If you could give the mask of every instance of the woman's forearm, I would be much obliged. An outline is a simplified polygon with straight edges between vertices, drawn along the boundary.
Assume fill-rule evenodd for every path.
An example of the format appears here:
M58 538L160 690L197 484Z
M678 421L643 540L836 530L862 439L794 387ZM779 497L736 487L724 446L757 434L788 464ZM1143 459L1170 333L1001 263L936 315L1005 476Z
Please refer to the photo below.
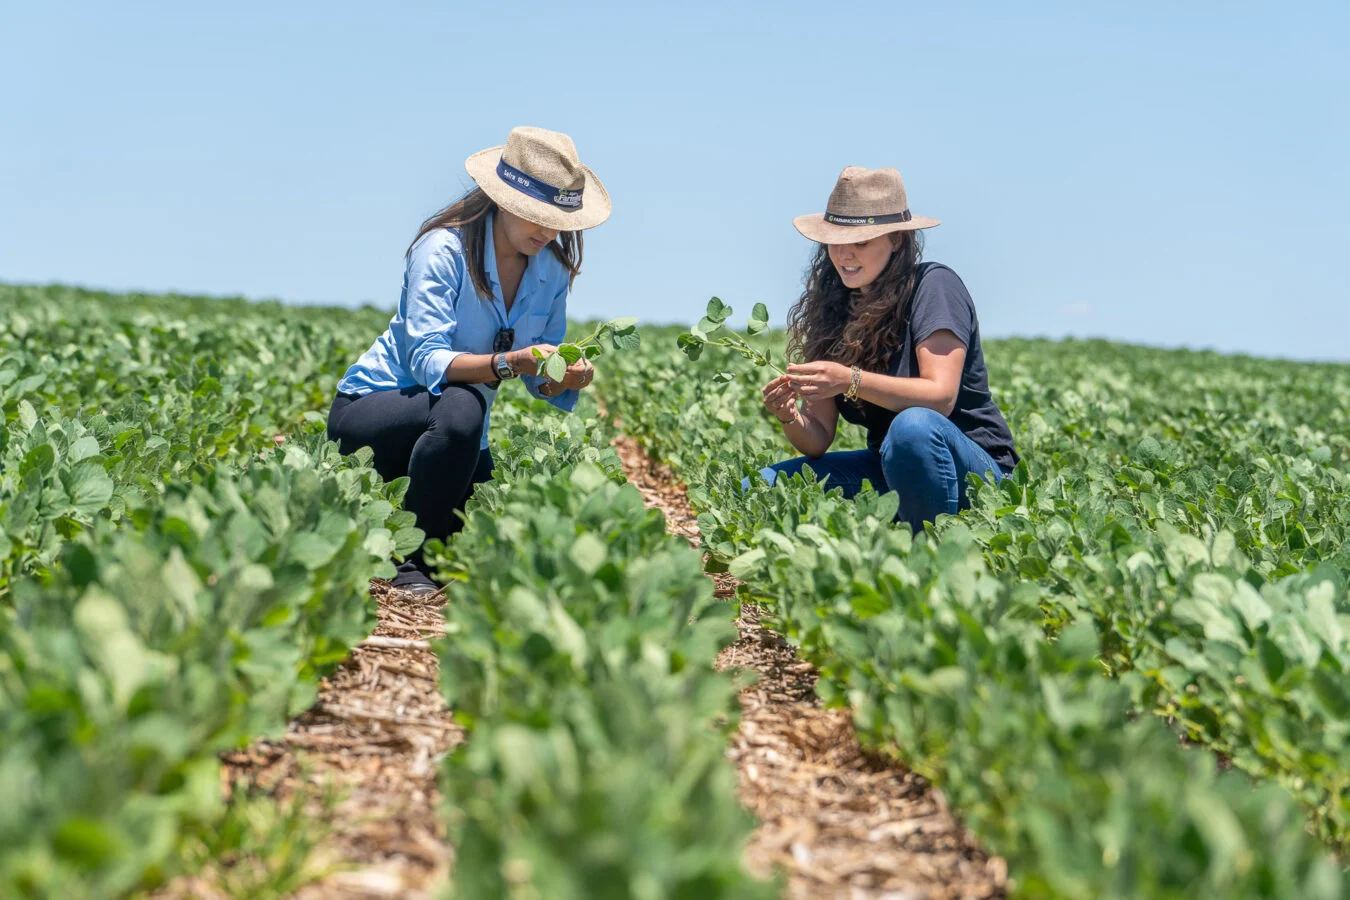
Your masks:
M479 354L461 353L452 359L445 371L444 379L445 383L478 384L496 382L498 378L494 365L494 359L498 354ZM538 361L529 353L529 347L522 350L506 352L506 362L519 374L537 374Z
M833 437L822 424L799 409L793 419L785 422L780 419L786 437L799 452L806 456L815 458L824 454L832 443Z
M476 384L493 382L498 379L492 364L494 354L477 354L461 353L453 358L445 370L444 383Z
M862 372L859 394L861 399L895 412L912 407L922 407L932 409L946 416L951 414L956 402L956 392L936 381L921 377L895 377L872 372Z

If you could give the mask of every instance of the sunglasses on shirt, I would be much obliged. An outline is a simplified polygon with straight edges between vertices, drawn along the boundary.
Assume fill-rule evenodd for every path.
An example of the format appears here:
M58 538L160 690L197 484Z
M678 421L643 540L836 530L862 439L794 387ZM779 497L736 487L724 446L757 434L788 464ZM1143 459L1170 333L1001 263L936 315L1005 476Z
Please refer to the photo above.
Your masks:
M506 352L512 349L515 337L515 333L513 328L501 328L494 339L493 348L493 353L499 353Z

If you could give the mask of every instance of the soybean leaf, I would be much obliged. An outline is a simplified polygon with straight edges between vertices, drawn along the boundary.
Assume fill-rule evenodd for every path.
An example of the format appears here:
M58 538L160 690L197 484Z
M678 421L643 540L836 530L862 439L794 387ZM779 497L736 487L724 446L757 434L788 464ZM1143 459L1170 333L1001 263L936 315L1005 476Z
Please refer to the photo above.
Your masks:
M677 344L680 350L691 360L695 360L699 359L703 351L704 343L700 335L686 333L680 335L677 340Z
M561 382L566 375L567 363L563 356L559 353L550 355L544 364L544 372L549 379L556 382Z
M612 339L614 348L620 350L635 350L639 348L641 343L640 337L635 327L620 331L614 331Z
M706 318L717 324L723 323L732 313L732 308L724 303L717 297L714 297L709 300L706 310Z
M77 514L84 518L91 518L104 508L112 497L115 487L113 480L96 460L87 460L74 468L64 479L71 502Z
M764 303L756 303L753 308L752 314L747 325L747 332L752 335L757 335L762 333L768 329L768 310Z

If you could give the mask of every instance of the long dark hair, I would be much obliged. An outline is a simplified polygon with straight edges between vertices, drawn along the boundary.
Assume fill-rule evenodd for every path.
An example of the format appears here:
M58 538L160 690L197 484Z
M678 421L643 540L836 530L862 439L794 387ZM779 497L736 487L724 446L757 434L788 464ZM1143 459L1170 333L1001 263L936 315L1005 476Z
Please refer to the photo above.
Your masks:
M828 245L820 245L809 267L804 292L788 313L788 352L790 357L802 361L831 361L872 371L884 371L903 338L908 309L917 281L916 268L922 257L922 237L916 230L883 236L896 244L886 266L874 281L863 289L852 291L845 287L829 256Z
M465 252L472 281L480 296L489 298L492 294L486 272L485 255L487 216L498 212L498 205L480 188L476 187L471 191L425 220L407 250L405 256L428 233L439 228L453 228L458 230ZM580 271L583 252L582 232L578 231L561 232L548 246L569 273L569 289Z

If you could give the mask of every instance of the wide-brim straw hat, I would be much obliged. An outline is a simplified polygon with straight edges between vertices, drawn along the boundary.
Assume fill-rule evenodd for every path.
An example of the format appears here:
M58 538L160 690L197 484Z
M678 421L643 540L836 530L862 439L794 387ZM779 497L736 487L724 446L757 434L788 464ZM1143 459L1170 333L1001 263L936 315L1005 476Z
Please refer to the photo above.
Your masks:
M938 219L911 214L901 176L895 168L868 169L851 165L843 169L829 198L825 212L799 216L792 221L801 234L814 241L826 244L842 244L866 241L887 233L931 228L940 224Z
M611 202L603 185L591 170L581 164L573 141L567 135L534 127L512 128L505 145L487 149L470 156L465 163L467 171L477 184L499 207L537 224L560 231L578 231L600 225L611 214Z

